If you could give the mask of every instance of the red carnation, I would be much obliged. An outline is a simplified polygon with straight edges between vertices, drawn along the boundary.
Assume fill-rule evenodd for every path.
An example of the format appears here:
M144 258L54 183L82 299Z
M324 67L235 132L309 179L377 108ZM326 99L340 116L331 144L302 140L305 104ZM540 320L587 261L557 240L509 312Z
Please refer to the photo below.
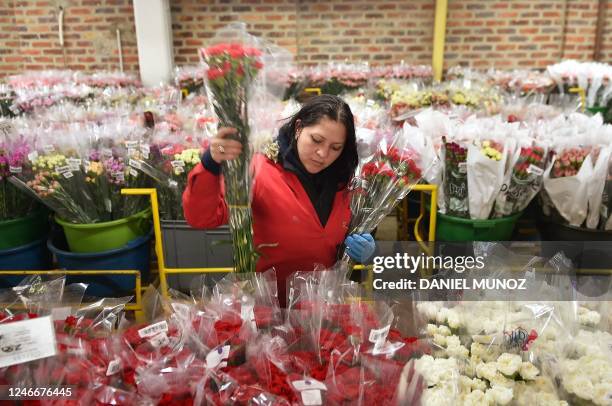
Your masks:
M224 76L224 72L222 69L218 68L210 68L207 72L207 76L209 80L213 81Z

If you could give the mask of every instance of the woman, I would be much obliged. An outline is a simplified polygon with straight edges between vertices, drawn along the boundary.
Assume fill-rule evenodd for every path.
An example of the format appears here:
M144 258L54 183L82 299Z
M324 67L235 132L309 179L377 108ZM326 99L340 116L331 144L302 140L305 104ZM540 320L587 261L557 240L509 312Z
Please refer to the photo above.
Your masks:
M278 157L255 156L254 161L257 172L254 184L252 204L254 243L261 255L256 266L257 271L276 270L280 303L285 303L285 281L292 272L313 270L315 263L330 267L336 261L341 243L345 241L349 254L354 260L362 261L373 253L375 244L371 235L367 234L346 236L350 219L350 199L347 188L358 162L353 115L348 105L340 98L328 95L311 98L278 132ZM237 131L231 128L221 128L198 165L191 171L183 197L185 218L193 228L214 228L228 222L228 209L223 196L223 182L220 176L222 161L237 158L243 150L240 142L227 138Z

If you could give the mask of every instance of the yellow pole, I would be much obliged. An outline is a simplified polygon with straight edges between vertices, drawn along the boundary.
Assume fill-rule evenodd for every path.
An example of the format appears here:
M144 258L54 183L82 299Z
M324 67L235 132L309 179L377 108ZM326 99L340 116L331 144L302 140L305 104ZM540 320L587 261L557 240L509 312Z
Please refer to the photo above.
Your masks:
M584 89L580 87L574 87L569 89L570 94L571 93L578 93L580 98L581 107L581 111L585 113L586 107L586 94L585 89Z
M434 38L433 45L432 64L434 80L438 82L442 81L442 77L444 58L446 24L448 0L436 0L435 18L434 25Z

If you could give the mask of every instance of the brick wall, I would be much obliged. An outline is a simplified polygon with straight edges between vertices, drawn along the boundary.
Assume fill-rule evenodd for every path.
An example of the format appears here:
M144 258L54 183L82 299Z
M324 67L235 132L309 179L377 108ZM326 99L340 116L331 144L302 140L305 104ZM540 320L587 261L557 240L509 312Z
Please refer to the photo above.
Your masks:
M384 0L374 1L362 0L352 1L330 0L325 2L315 1L304 1L299 4L297 37L298 45L298 62L308 64L334 60L366 61L372 64L397 63L403 60L412 63L430 63L432 47L434 10L435 0Z
M0 8L0 23L2 30L0 38L0 47L4 48L9 43L12 51L6 58L3 53L0 65L0 76L26 70L60 68L89 70L106 69L115 70L119 68L116 35L116 28L121 29L124 65L125 71L138 72L138 61L132 4L131 0L53 0L49 1L29 0L2 0ZM60 45L58 35L58 8L61 4L64 8L64 49ZM6 38L6 32L12 33ZM7 25L7 19L12 20Z
M312 64L332 60L368 61L373 64L398 62L404 60L409 63L431 63L435 0L170 0L176 64L180 65L198 63L197 49L206 45L217 29L232 21L245 21L251 33L264 37L289 50L300 64ZM461 64L482 68L494 66L504 68L533 67L542 68L563 58L590 60L593 54L598 7L598 0L449 0L445 67ZM114 30L117 26L122 30L125 67L129 72L139 70L131 0L0 0L0 77L26 69L69 68L89 70L100 69L114 69L118 67ZM607 3L601 60L612 63L612 2ZM65 56L58 44L56 8L60 3L65 5Z
M605 10L605 23L603 31L602 42L601 56L601 60L612 64L612 1L607 1L607 7Z
M12 0L8 0L0 3L0 76L3 71L14 71L18 69L18 64L15 59L14 52L18 47L18 41L15 40L15 35L14 26L15 26Z
M245 22L250 33L271 40L276 44L287 49L294 54L297 54L296 33L296 15L297 0L246 0L242 1L214 0L171 0L171 5L173 36L175 55L175 63L179 65L196 63L200 60L196 50L209 44L209 40L215 35L215 31L234 21L240 21Z

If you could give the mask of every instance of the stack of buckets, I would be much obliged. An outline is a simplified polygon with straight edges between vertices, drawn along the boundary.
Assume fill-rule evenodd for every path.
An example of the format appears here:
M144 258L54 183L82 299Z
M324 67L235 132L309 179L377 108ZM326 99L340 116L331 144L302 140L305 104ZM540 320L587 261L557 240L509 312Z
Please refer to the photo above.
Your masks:
M49 211L42 208L25 217L0 222L0 270L30 270L47 270L53 268L53 255L57 262L57 268L69 270L139 270L144 284L150 280L150 242L152 238L151 215L150 209L144 210L129 217L109 222L90 224L73 224L56 217L55 222L61 226L50 233ZM81 282L88 283L87 296L102 296L132 295L134 290L134 277L130 275L96 275L74 278ZM0 288L15 286L24 277L15 275L1 277Z
M28 215L24 217L8 220L0 221L0 270L43 270L50 269L52 262L46 247L47 238L49 230L48 211L43 208L39 208ZM8 287L16 285L23 278L19 276L10 276L2 278L0 287Z
M143 283L148 283L150 278L150 258L151 248L150 243L153 233L151 225L151 210L147 209L128 217L108 222L88 224L73 224L55 216L55 222L61 226L63 233L59 232L53 233L47 243L48 250L55 255L59 268L69 270L136 270L140 272ZM78 280L88 282L87 295L101 297L123 295L132 295L134 290L134 278L130 275L93 275L84 280L81 276Z

